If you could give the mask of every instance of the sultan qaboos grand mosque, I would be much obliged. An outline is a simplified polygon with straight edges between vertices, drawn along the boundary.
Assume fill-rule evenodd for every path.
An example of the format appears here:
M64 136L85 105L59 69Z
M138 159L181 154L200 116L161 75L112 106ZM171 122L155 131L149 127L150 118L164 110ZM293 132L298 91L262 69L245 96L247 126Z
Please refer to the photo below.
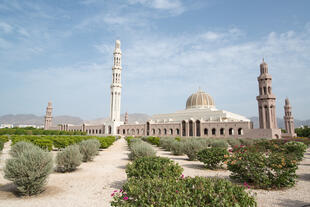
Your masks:
M226 111L217 109L213 97L201 90L190 95L186 102L186 109L167 114L158 114L154 115L145 123L128 124L128 116L127 112L123 123L120 118L122 86L121 82L122 64L121 42L116 39L114 53L114 63L112 69L112 79L110 101L110 118L102 124L96 125L83 124L79 125L62 124L57 126L52 126L52 103L49 101L46 111L44 128L52 130L77 131L85 132L89 135L105 135L140 136L183 137L242 138L276 138L293 137L297 135L294 132L294 120L291 112L292 108L287 97L284 108L285 112L284 120L285 122L286 133L282 133L277 126L276 111L276 98L272 91L272 77L268 72L268 66L264 59L260 65L260 74L258 78L259 93L256 98L258 102L259 124L259 128L254 129L253 124L249 119L241 115Z

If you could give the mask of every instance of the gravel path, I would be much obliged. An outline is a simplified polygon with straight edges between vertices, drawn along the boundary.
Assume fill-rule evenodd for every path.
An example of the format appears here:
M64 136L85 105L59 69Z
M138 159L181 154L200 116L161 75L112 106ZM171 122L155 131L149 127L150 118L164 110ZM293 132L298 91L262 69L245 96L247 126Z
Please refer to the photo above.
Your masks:
M45 192L37 196L20 198L15 196L12 192L13 186L10 181L4 179L2 169L4 164L4 160L8 157L9 143L7 143L2 154L0 156L0 207L55 207L59 206L70 207L83 207L87 206L92 207L105 207L110 206L111 194L115 189L119 189L127 179L125 168L128 162L128 155L127 142L123 139L119 139L109 148L100 152L92 162L84 163L74 172L62 174L63 173L52 173L49 177Z
M297 184L292 188L284 190L271 191L261 190L252 190L252 192L257 193L256 200L257 198L258 207L310 207L310 147L306 152L304 160L300 163L299 168L297 171L297 175L299 176ZM186 155L181 156L177 156L173 155L169 152L157 147L153 147L157 150L157 156L167 157L175 161L181 165L184 169L183 175L192 177L196 176L215 177L229 178L230 172L226 170L211 170L205 169L202 162L196 161L188 161Z

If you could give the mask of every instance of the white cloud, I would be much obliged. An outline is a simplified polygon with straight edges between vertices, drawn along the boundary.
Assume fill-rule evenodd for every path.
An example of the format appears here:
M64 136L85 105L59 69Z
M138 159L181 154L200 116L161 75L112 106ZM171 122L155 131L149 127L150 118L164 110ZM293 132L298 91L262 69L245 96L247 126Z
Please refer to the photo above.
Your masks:
M7 23L3 22L0 22L0 31L1 29L4 33L8 33L12 32L13 28L12 26Z
M175 14L180 14L184 12L185 10L185 9L181 1L179 0L129 0L129 3L132 4L136 4L138 3L147 7L162 10L166 10L171 12Z

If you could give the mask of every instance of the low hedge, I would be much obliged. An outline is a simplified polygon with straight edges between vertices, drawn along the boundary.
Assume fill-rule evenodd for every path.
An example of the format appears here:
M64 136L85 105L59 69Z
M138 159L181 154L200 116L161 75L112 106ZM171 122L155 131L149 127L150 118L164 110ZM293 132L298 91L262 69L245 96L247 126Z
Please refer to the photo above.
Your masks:
M167 178L163 179L159 178L150 179L130 178L125 184L120 192L116 192L112 193L113 199L111 202L111 206L122 206L126 207L147 206L169 206L180 207L199 206L222 207L256 207L257 205L253 196L245 191L245 187L236 185L225 179L198 177L191 178L190 176L183 179Z
M58 149L62 149L68 146L73 144L77 144L84 140L93 139L97 139L100 143L100 148L103 149L107 148L113 144L116 139L114 136L101 137L99 136L48 136L22 135L12 135L11 137L12 143L13 145L18 142L23 141L30 142L45 149L46 148L50 151L53 147Z
M151 144L158 146L160 145L160 137L154 137L150 136L152 137L146 137L142 138L143 140L150 143Z
M178 164L167 158L159 157L142 157L137 159L130 164L128 164L126 170L127 176L128 178L132 177L139 178L154 178L158 177L161 178L165 178L169 177L176 178L180 177L183 171L183 168L178 165Z

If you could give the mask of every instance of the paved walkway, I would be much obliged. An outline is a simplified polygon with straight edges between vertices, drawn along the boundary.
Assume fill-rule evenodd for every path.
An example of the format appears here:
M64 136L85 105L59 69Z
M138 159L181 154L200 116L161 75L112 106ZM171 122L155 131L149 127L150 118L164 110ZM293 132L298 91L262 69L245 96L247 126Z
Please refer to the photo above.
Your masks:
M78 170L70 173L52 173L49 177L45 192L37 196L26 198L17 197L11 192L14 187L11 182L4 179L2 168L5 160L1 160L0 167L0 207L55 207L59 206L70 207L86 207L84 206L94 207L98 206L103 207L110 206L111 194L115 189L119 189L127 179L125 168L128 162L128 155L127 142L123 139L118 139L111 147L100 152L98 156L95 157L94 161L86 163L82 163ZM4 154L0 155L5 157L9 149L9 145L5 145Z

